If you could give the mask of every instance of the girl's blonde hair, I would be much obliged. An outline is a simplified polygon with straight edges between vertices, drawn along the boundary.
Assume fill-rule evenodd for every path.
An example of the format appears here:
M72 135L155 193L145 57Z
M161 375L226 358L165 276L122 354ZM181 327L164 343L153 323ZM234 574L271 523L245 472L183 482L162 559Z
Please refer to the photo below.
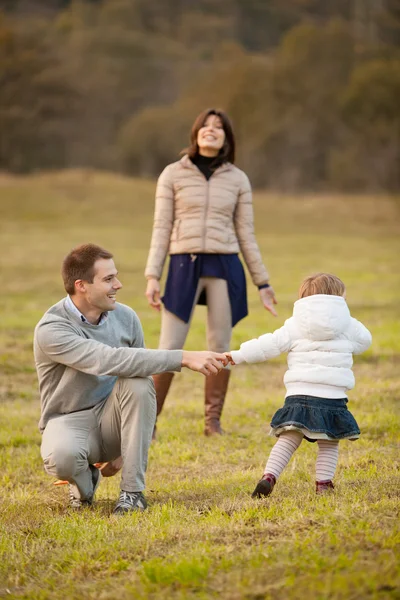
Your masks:
M343 296L345 292L345 285L337 276L327 273L318 273L308 276L302 283L299 290L299 298L303 298L309 296L317 294L321 294Z

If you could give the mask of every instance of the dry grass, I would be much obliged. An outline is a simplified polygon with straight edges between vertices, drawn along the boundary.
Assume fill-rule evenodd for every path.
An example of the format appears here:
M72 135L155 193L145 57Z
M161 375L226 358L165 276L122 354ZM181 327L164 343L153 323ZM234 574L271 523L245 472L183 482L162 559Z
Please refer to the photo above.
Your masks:
M118 492L118 477L102 482L95 508L75 515L67 511L65 490L55 489L41 467L37 426L39 403L31 348L33 327L44 311L63 295L59 274L61 259L74 244L91 240L113 249L124 286L120 300L135 307L143 322L148 347L156 347L160 321L145 303L143 271L151 229L154 183L89 172L68 172L23 178L0 178L0 247L2 263L0 386L0 597L35 599L191 599L220 598L224 600L300 599L306 597L319 600L400 599L399 548L399 451L400 349L399 202L393 198L322 196L294 198L272 194L255 194L257 235L279 298L279 317L275 320L263 312L253 286L249 285L250 316L235 328L233 344L281 325L290 314L300 279L317 269L335 272L347 282L349 303L354 315L367 324L373 333L373 347L355 362L357 385L349 402L364 434L358 442L341 444L335 494L318 499L313 492L315 447L303 443L268 501L254 501L249 497L273 442L266 434L268 421L283 399L284 356L267 364L235 369L224 415L225 438L205 439L202 434L203 378L187 372L177 376L159 425L159 441L151 447L147 494L150 506L146 514L117 519L109 515ZM204 348L204 308L198 308L186 347Z

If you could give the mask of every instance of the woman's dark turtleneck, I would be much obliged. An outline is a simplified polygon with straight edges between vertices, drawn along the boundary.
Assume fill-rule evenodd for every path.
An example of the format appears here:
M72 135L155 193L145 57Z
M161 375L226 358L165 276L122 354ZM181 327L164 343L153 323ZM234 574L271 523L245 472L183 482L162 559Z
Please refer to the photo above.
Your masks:
M200 170L207 180L209 180L211 176L214 172L217 167L221 165L217 157L209 157L201 155L197 153L191 160L194 165Z

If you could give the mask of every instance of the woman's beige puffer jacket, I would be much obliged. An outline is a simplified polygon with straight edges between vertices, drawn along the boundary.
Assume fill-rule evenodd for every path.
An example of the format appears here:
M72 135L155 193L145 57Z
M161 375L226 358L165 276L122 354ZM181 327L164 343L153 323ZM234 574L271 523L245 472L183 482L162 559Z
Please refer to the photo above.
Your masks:
M268 282L269 276L263 263L254 233L251 185L246 174L231 163L225 163L216 170L208 181L187 155L180 160L167 166L161 174L157 183L154 223L150 249L145 274L147 278L153 277L160 279L167 254L175 254L188 253L235 254L241 251L255 285L262 285Z

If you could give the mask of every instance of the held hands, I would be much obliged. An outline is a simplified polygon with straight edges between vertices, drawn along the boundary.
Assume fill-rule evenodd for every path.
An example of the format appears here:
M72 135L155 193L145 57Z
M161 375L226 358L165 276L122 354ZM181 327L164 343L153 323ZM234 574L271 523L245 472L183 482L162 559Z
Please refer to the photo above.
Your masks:
M267 311L268 310L273 316L277 316L277 313L273 306L277 304L277 302L273 288L271 286L269 287L260 289L259 292L261 301Z
M205 375L211 375L216 374L222 370L222 368L228 364L228 359L224 353L217 353L209 351L183 351L182 366L201 373Z
M226 357L228 360L228 361L231 365L235 365L236 364L233 360L231 355L230 352L226 352L224 353Z
M145 294L149 304L154 308L159 311L161 310L160 291L160 284L158 280L154 278L148 280Z

